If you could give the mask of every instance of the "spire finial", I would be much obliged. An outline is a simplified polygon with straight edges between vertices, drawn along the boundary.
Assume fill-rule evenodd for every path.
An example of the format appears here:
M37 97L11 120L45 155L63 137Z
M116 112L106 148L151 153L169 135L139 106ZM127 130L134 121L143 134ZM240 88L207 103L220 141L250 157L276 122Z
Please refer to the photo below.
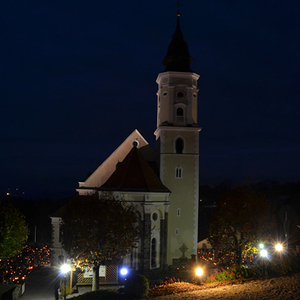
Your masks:
M178 1L178 3L177 4L173 4L178 7L177 14L178 20L180 16L180 6L184 6L182 4L181 5L179 0Z

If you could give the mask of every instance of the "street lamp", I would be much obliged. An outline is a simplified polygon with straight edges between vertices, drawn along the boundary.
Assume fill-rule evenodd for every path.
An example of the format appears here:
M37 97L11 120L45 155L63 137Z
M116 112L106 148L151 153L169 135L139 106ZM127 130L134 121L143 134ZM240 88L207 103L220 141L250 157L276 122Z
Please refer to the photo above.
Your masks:
M125 267L122 267L119 271L120 276L119 277L119 282L122 286L124 284L127 279L129 275L129 269Z
M121 267L120 274L125 277L127 274L128 276L128 269L123 267L122 269Z
M279 252L279 257L281 260L282 256L282 253L284 249L283 250L283 245L279 243L275 245L275 249L277 252L278 254Z
M267 258L268 253L266 249L262 249L260 252L261 257L265 258L266 256Z
M283 248L282 244L278 244L280 243L276 244L275 248L276 250L276 251L280 252L284 249Z
M263 259L263 270L265 276L266 274L266 265L265 258L267 257L268 253L269 252L265 249L263 249L260 251L260 255Z
M200 279L203 274L204 273L203 268L199 267L196 269L196 275L198 279L197 281L200 285Z
M68 273L70 270L71 269L69 264L65 264L61 266L61 271L64 275Z
M64 276L64 290L63 294L64 296L64 300L66 300L67 289L66 286L66 275L69 271L70 273L71 268L69 264L65 264L61 266L61 271Z

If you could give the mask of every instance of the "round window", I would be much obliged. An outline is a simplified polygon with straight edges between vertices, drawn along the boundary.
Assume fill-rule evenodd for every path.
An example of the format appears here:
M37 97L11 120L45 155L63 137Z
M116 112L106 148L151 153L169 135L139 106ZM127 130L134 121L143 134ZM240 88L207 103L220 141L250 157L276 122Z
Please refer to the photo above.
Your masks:
M132 143L133 148L134 147L138 147L139 146L139 142L136 138Z
M157 221L158 219L158 213L156 212L155 211L152 215L152 217L153 221Z

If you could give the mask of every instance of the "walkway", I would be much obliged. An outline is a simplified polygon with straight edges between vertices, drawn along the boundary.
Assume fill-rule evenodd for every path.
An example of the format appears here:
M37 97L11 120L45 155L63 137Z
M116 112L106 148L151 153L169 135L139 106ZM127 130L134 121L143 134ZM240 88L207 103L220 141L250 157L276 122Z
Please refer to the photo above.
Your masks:
M57 271L50 267L40 267L33 270L32 272L27 278L25 282L25 293L21 296L20 300L55 300L55 281L59 280Z

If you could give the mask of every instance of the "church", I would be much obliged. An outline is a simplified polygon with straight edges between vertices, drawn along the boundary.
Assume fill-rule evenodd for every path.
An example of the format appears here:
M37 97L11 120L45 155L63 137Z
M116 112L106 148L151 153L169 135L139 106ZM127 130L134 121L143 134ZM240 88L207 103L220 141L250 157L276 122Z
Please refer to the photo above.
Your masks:
M138 271L161 270L173 265L181 259L186 259L197 254L199 185L199 133L201 129L198 125L197 113L198 97L197 82L200 76L191 70L192 59L180 27L180 15L178 12L176 29L168 48L167 53L163 60L164 71L158 74L156 82L158 86L157 95L157 125L154 134L156 138L156 149L152 148L138 130L134 130L120 145L84 182L80 182L76 191L84 200L84 196L96 193L101 197L102 193L110 192L117 198L134 203L141 216L140 226L141 231L137 247L133 249L131 254L124 258L123 264ZM52 250L54 257L65 256L62 246L60 232L60 216L57 212L51 216L53 231L53 241Z

